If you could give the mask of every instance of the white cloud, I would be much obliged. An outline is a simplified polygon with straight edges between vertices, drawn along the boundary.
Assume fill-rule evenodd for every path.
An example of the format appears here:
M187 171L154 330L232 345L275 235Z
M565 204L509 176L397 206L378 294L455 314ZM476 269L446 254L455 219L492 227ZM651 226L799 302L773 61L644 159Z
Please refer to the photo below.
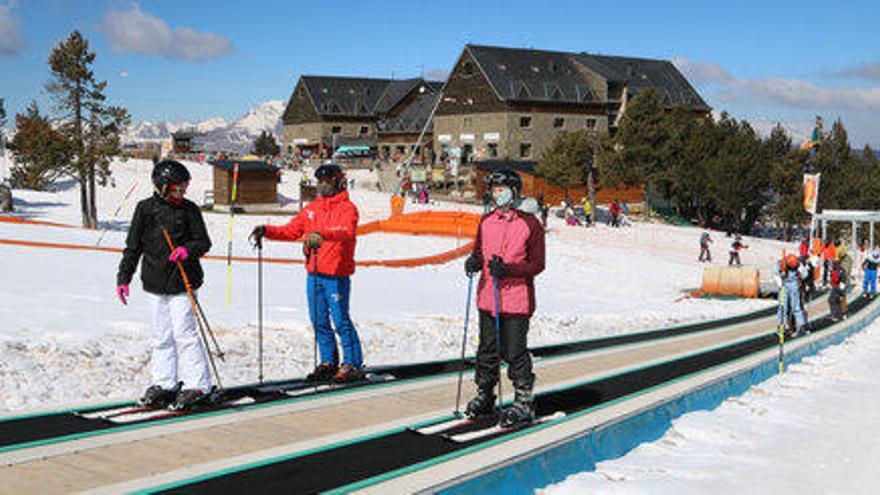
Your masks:
M829 73L833 76L844 77L850 77L875 82L880 81L880 61L875 61L873 62L861 62L858 66L846 68L840 71L836 71Z
M684 57L673 57L672 62L693 84L702 85L728 82L735 79L727 70L716 64L705 62L694 62Z
M693 62L683 57L675 57L673 62L685 76L698 85L717 88L717 97L724 102L762 102L780 105L796 109L813 110L880 110L880 87L872 88L820 87L813 83L804 80L773 77L754 79L735 77L728 71L717 64L705 62Z
M189 28L172 28L163 20L141 10L135 2L129 11L112 10L107 13L100 29L108 38L112 50L119 52L128 52L155 55L171 60L202 61L220 57L229 53L234 49L229 39L223 36L211 33L201 33Z
M14 56L20 52L25 48L26 44L19 31L20 23L13 14L14 3L0 3L0 56Z

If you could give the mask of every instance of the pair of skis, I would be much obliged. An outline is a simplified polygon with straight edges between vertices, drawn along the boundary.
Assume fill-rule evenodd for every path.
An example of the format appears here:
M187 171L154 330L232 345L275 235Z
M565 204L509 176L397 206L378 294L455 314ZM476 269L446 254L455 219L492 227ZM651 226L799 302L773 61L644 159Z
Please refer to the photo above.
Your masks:
M198 405L188 410L175 410L150 406L129 405L120 407L88 412L79 412L73 413L78 417L90 420L99 420L120 425L129 424L146 421L152 421L184 415L204 409ZM248 395L233 400L210 404L211 407L234 407L252 404L257 401Z
M474 429L470 428L485 421L478 418L456 418L411 430L417 433L428 436L439 436L456 443L465 443L489 437L510 433L514 431L557 420L565 417L565 413L561 411L539 417L533 421L509 425L502 425L493 420L490 425Z
M347 382L312 382L304 381L282 387L264 388L257 389L261 392L275 392L283 394L289 397L296 397L337 390L388 382L392 381L396 379L393 375L387 374L367 373L362 380Z

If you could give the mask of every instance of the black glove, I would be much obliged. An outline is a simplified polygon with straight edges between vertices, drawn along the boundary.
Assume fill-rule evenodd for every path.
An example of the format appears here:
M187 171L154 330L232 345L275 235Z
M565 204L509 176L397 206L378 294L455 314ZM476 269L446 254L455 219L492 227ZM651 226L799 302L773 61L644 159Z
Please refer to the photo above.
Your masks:
M464 265L466 274L469 275L480 272L482 269L482 263L476 256L470 255L466 260Z
M255 227L249 237L249 239L255 247L262 247L262 240L266 233L266 227L262 225Z
M503 261L500 256L494 255L490 261L489 260L488 266L490 273L493 277L500 280L506 278L508 275L508 269Z

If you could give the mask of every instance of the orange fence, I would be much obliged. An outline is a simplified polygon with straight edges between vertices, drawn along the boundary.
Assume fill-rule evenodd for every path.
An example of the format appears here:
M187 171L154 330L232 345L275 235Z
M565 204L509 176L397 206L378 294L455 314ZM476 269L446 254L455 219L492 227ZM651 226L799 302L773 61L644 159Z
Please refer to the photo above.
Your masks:
M358 227L357 235L365 235L378 232L397 233L415 235L426 235L475 238L481 216L471 213L426 211L395 216L391 219L371 222ZM356 261L356 266L414 267L445 263L469 254L473 249L473 240L455 249L440 253L421 257L391 260L366 260ZM117 248L34 241L0 239L0 244L7 245L59 249L121 253L121 249ZM0 222L20 223L71 228L76 228L69 225L23 219L16 217L0 216ZM262 258L266 263L300 264L304 263L304 259L286 258ZM258 258L234 256L232 260L242 262L256 262ZM226 256L206 255L203 259L214 260L226 260Z

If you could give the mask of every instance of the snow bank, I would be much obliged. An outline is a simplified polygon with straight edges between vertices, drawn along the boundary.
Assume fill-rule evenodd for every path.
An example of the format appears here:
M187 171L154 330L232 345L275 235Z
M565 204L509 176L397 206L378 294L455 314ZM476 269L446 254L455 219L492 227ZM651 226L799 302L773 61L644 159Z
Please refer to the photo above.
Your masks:
M572 475L563 482L538 491L547 495L594 493L634 494L651 493L689 494L782 493L875 493L880 485L880 471L876 467L880 459L880 393L880 375L876 372L880 358L880 322L875 322L863 332L789 368L787 373L756 386L743 395L729 399L715 410L690 413L674 421L669 431L657 441L642 445L620 459L599 463L595 471Z

